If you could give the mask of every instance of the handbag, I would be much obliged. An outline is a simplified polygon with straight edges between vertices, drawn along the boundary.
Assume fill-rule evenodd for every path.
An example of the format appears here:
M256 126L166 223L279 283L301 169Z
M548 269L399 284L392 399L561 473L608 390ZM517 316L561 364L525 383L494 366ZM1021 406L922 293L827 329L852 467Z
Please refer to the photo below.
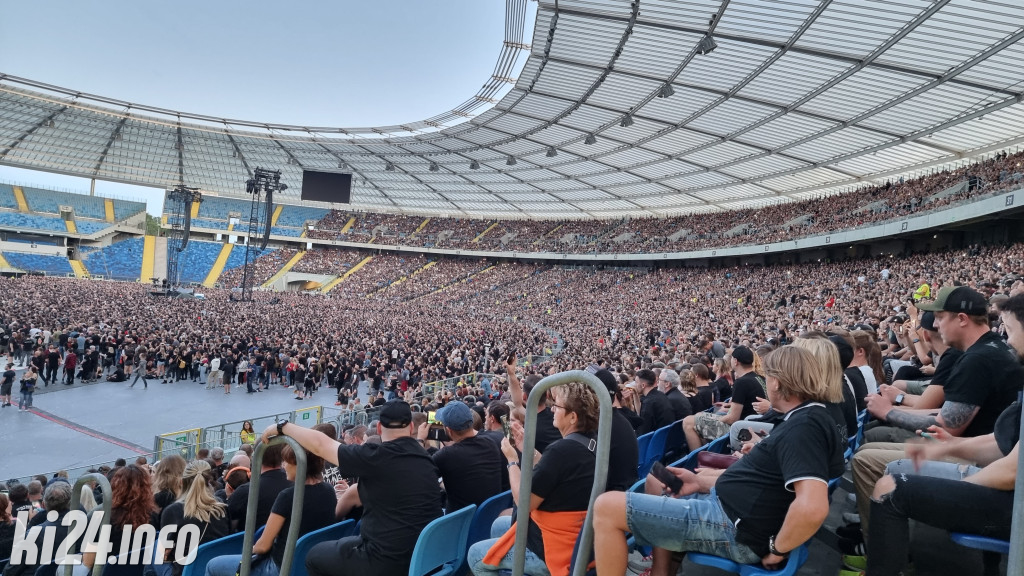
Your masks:
M729 455L710 452L706 451L702 451L697 454L698 467L702 468L721 469L726 469L739 460L739 455L735 454L729 454Z

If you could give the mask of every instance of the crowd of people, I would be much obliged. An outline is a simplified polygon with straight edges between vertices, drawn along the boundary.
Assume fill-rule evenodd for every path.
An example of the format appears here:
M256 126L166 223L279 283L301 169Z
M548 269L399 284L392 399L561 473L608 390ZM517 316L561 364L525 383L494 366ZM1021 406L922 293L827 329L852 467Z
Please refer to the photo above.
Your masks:
M547 220L501 221L475 244L477 236L497 222L484 219L429 218L425 227L417 232L426 217L333 211L320 221L310 237L380 244L525 252L590 253L651 253L665 251L685 251L716 247L769 243L853 228L906 217L1019 187L1024 183L1024 152L1001 152L987 159L954 169L946 169L911 179L900 179L828 196L745 209L663 218L636 218L617 220ZM353 217L356 223L344 234L339 233Z
M626 572L626 531L655 552L643 561L654 575L674 574L681 551L702 551L775 567L819 529L828 508L827 483L842 473L846 437L854 432L858 410L867 410L875 419L852 463L859 512L839 533L847 567L892 576L905 568L909 518L949 529L1008 538L1016 451L1016 394L1024 380L1018 356L1024 355L1024 244L1011 244L821 263L713 268L604 269L445 259L378 255L326 297L256 291L253 303L233 302L225 290L209 290L205 300L151 298L140 284L26 276L0 279L0 345L10 365L0 386L0 401L11 396L16 382L26 410L33 408L25 380L46 386L102 378L117 380L205 381L210 389L241 382L253 393L278 383L293 386L300 400L319 385L337 388L337 403L353 406L360 381L369 385L375 410L369 430L310 430L282 421L261 436L292 435L312 457L305 479L295 479L294 454L266 455L259 470L251 470L247 455L187 463L165 458L150 471L143 462L109 471L119 526L141 522L204 523L213 537L245 528L238 501L250 474L261 473L261 506L255 524L268 527L257 543L260 575L272 576L280 565L290 506L289 482L307 482L301 534L347 518L362 518L360 535L314 548L304 560L309 573L320 576L406 572L418 531L442 513L510 489L517 500L521 467L534 466L532 501L515 503L531 519L527 558L530 573L566 574L592 482L598 402L592 390L577 383L559 387L539 399L536 454L523 454L525 401L545 373L588 368L605 384L615 408L608 485L595 510L598 573L619 576ZM667 469L670 476L646 477L644 494L625 493L635 480L639 435L679 421L689 450L728 433L737 454L724 472ZM474 574L492 574L509 567L513 520L508 515L494 523L491 539L473 544L468 560ZM70 497L60 481L47 484L36 509L66 511ZM208 576L233 573L239 558L230 556L208 565ZM468 385L447 391L424 389L426 383L464 376ZM724 528L713 533L701 528L711 516ZM541 365L515 361L534 355L551 357ZM8 488L20 509L25 498L17 486ZM929 463L953 457L975 465ZM931 435L930 444L917 444L921 431ZM330 258L310 251L311 264ZM499 374L470 380L470 372ZM264 498L264 485L279 489Z

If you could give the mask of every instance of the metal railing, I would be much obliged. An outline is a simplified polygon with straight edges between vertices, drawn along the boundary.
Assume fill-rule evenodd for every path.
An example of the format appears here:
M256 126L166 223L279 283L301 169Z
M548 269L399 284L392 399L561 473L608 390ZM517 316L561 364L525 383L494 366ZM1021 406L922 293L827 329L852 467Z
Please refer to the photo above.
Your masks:
M99 483L103 496L101 505L103 513L101 527L110 525L112 496L110 484L106 477L97 473L91 473L79 477L73 486L72 497L69 510L79 510L81 503L81 493L82 487L92 482ZM98 554L91 570L91 576L101 576L105 566L105 559L100 559ZM64 576L72 576L74 565L69 562L64 566ZM74 542L69 554L78 554L81 540Z
M535 450L537 417L540 398L551 388L572 382L583 382L593 389L599 400L600 408L594 479L593 485L576 557L572 576L582 576L586 573L589 557L593 544L593 514L595 501L604 490L606 485L610 447L612 405L607 389L597 377L585 371L568 371L545 377L539 382L531 392L527 400L524 444L522 462L532 463ZM512 575L520 576L524 574L529 522L517 520ZM521 467L520 492L518 514L529 514L532 483L533 467L529 465Z
M296 468L291 516L281 565L279 569L279 576L289 576L301 525L304 497L307 462L306 450L295 440L287 436L274 436L268 443L261 442L257 445L253 456L252 470L260 470L266 449L271 445L288 444L295 454ZM251 477L246 512L245 532L242 551L241 563L238 576L249 576L251 572L252 553L256 528L256 519L259 500L260 474L255 474Z

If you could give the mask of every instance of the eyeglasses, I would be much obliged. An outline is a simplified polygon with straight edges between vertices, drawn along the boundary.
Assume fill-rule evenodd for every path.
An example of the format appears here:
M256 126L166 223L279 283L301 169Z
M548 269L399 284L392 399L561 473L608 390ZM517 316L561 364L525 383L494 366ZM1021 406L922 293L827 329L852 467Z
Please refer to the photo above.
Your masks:
M558 408L564 411L568 411L565 406L556 404L552 402L548 402L552 408Z

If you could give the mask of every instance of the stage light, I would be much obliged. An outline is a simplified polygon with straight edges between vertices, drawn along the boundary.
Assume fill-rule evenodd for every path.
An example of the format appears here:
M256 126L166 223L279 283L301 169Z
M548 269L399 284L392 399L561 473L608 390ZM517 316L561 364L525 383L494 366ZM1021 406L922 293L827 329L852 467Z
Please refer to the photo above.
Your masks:
M631 115L627 114L622 120L620 123L620 127L626 128L631 126L634 124L634 120L632 119Z
M395 171L395 167L393 163L389 162L385 162L385 170L388 171Z
M433 172L437 172L439 171L439 167L436 162L431 162L429 167L429 171Z
M591 145L596 144L597 140L594 134L588 134L584 140L584 144L589 145Z
M553 146L549 146L546 153L546 156L550 158L556 157L558 153L557 152L556 148Z
M517 162L514 156L509 155L506 161L506 165L510 166L514 166Z
M672 84L665 84L661 89L658 98L667 98L673 96L675 92L671 85Z
M474 160L470 162L469 168L472 170L478 170L480 166L479 165L478 161Z
M709 34L701 39L698 45L698 50L700 54L705 55L709 54L716 49L718 45Z

